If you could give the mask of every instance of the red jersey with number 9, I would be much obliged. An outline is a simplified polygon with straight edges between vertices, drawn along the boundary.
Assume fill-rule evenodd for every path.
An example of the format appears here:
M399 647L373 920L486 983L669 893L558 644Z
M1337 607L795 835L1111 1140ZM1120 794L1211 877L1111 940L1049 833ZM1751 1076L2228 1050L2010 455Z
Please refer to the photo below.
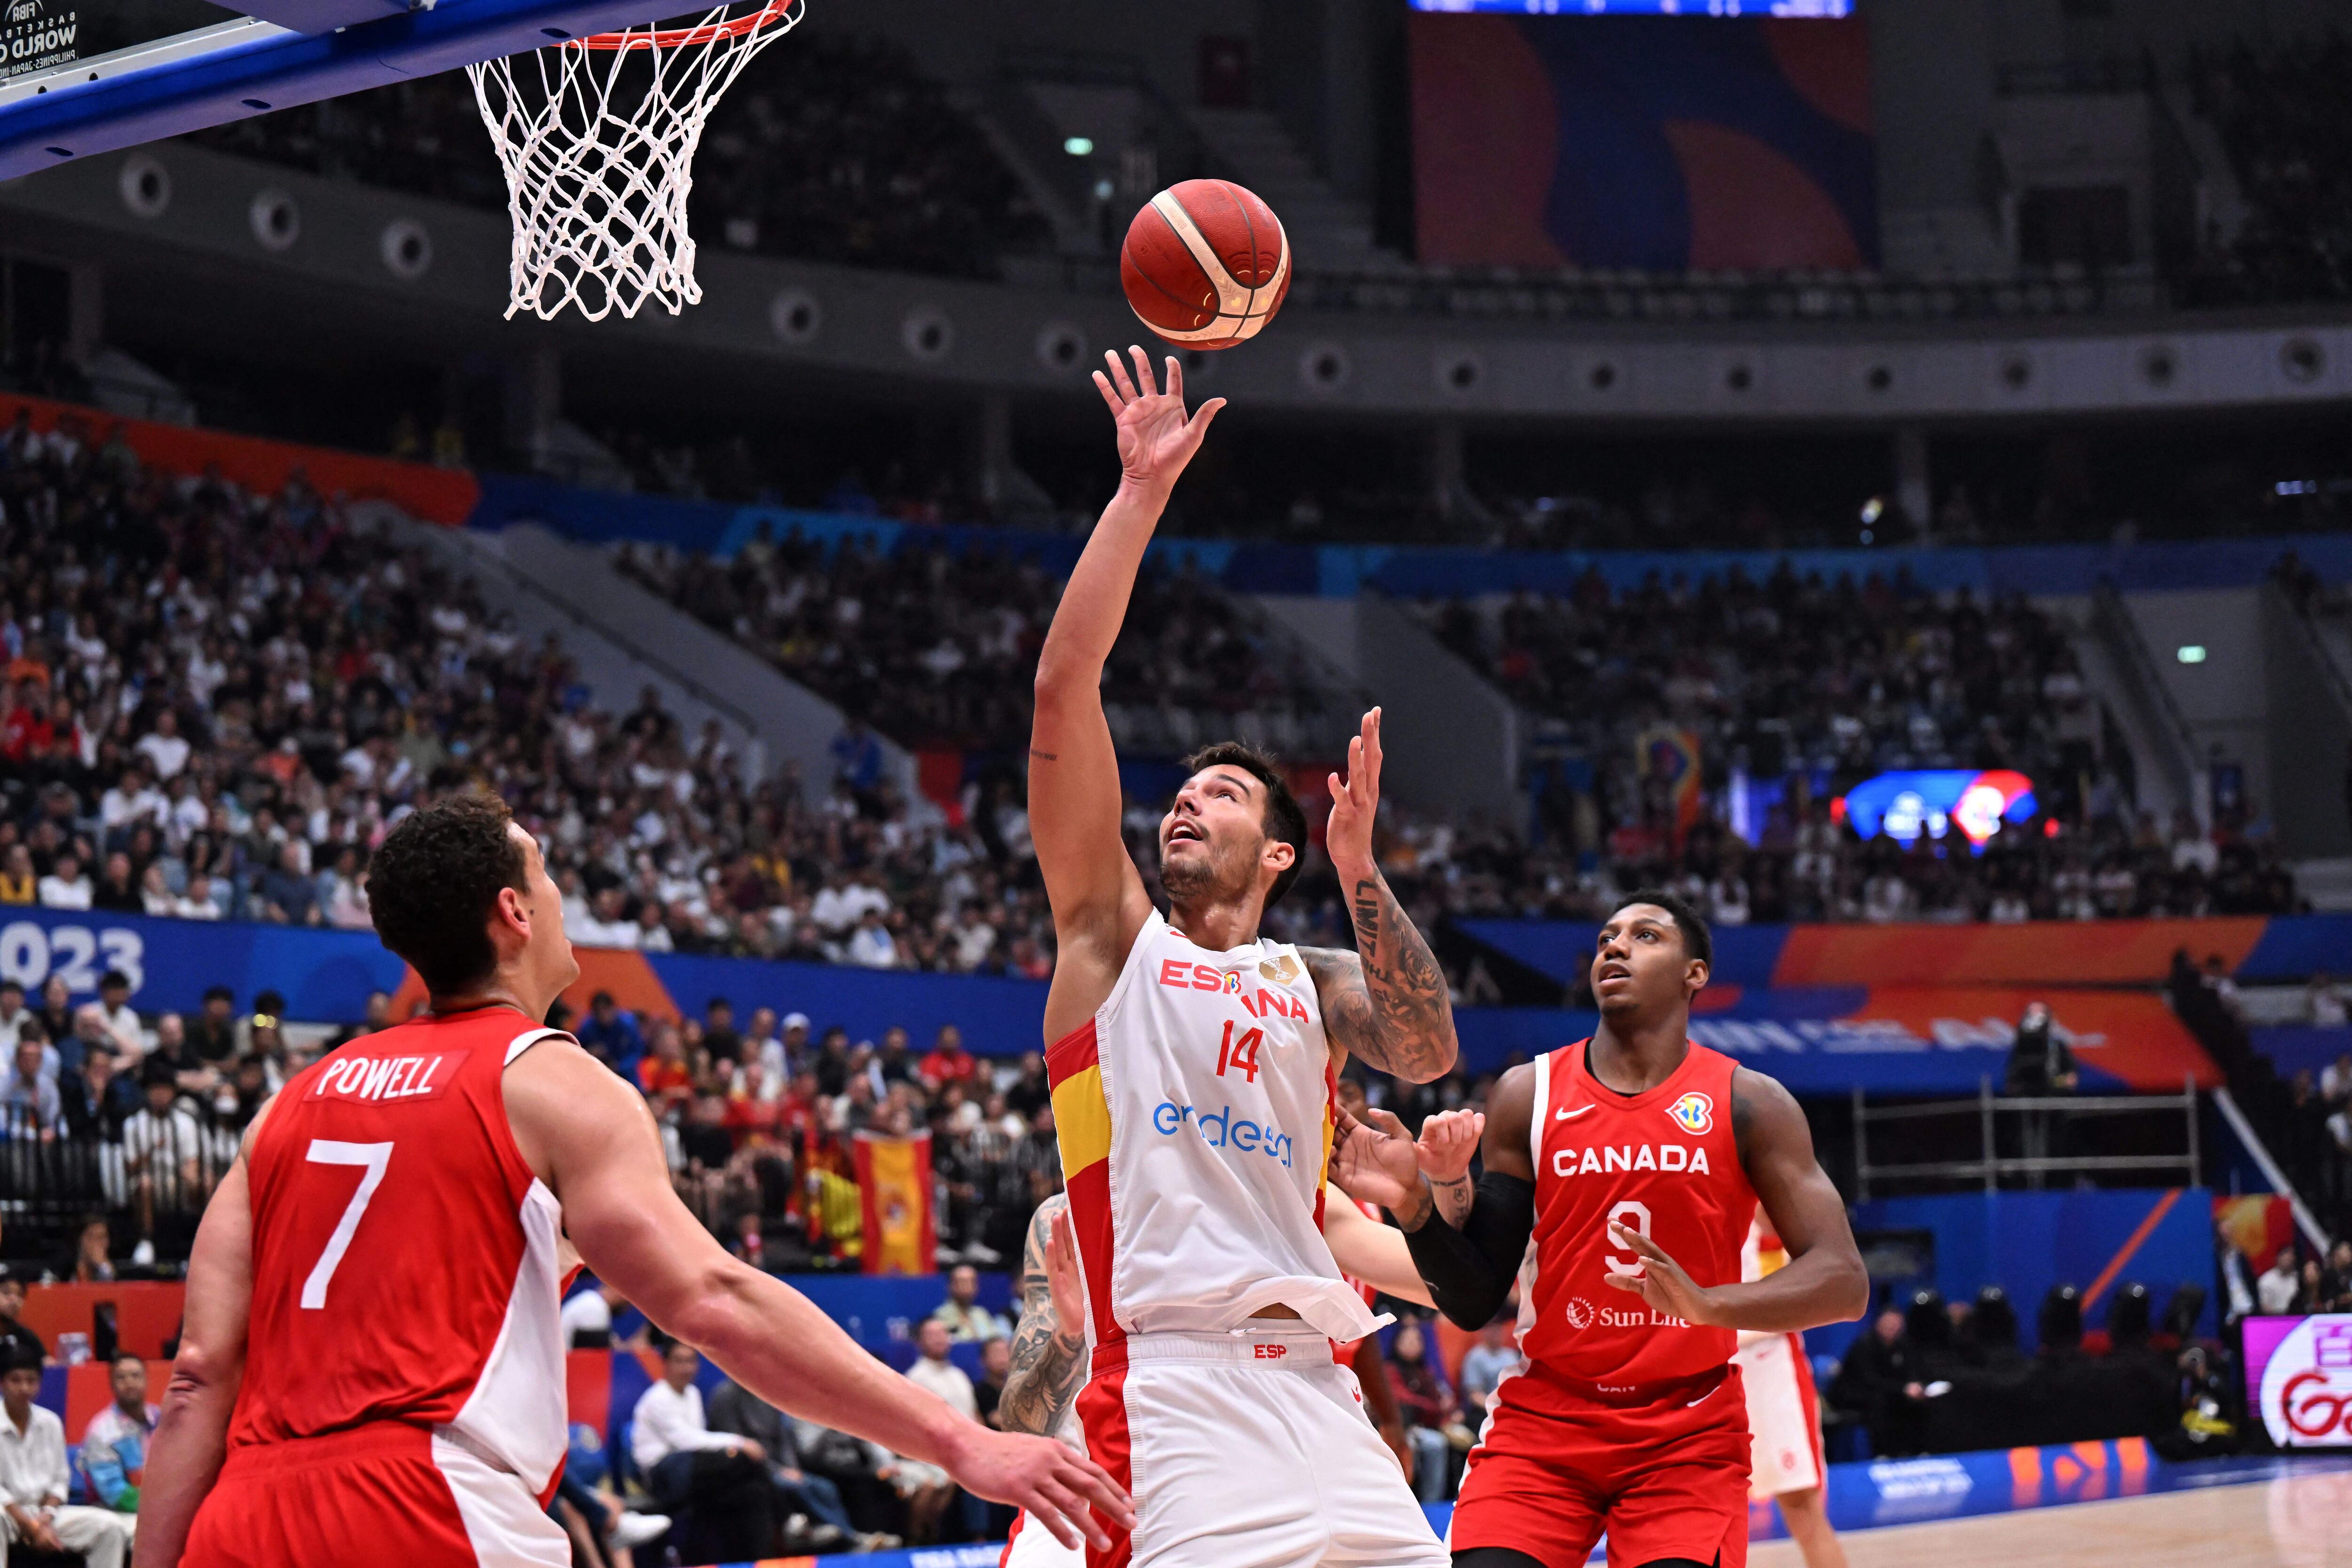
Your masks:
M1660 1387L1703 1377L1725 1368L1737 1346L1734 1330L1696 1326L1654 1310L1639 1296L1606 1283L1611 1276L1638 1277L1644 1268L1639 1255L1610 1239L1609 1223L1648 1237L1703 1287L1740 1281L1742 1248L1758 1203L1739 1161L1731 1121L1732 1058L1693 1043L1684 1062L1662 1083L1638 1095L1623 1095L1598 1082L1589 1070L1585 1040L1538 1058L1530 1146L1536 1170L1535 1224L1521 1277L1520 1342L1530 1363L1605 1403L1635 1403Z
M520 1478L534 1493L551 1491L567 1446L564 1360L560 1331L559 1204L520 1157L504 1110L503 1068L541 1039L567 1037L504 1005L423 1018L354 1040L293 1079L278 1096L249 1151L253 1291L247 1364L230 1433L231 1452L392 1422L430 1429Z

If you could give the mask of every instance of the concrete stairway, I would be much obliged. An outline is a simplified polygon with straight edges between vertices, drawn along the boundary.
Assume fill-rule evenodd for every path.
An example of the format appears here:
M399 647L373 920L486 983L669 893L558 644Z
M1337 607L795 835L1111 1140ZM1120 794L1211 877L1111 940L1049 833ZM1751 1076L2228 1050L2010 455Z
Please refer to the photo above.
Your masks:
M1190 112L1203 141L1240 180L1272 206L1282 220L1298 268L1316 271L1357 271L1401 265L1402 259L1373 244L1371 214L1366 205L1341 195L1321 177L1273 113L1263 110L1201 109Z

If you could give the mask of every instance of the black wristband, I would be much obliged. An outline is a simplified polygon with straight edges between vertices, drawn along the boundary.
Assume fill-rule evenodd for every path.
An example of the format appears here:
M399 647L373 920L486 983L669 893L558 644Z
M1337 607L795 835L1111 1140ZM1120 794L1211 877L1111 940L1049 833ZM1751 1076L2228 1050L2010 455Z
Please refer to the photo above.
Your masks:
M1418 1229L1405 1233L1409 1251L1438 1309L1456 1325L1474 1331L1491 1321L1505 1302L1532 1233L1535 1193L1532 1181L1490 1173L1481 1175L1470 1211L1458 1231L1436 1213Z

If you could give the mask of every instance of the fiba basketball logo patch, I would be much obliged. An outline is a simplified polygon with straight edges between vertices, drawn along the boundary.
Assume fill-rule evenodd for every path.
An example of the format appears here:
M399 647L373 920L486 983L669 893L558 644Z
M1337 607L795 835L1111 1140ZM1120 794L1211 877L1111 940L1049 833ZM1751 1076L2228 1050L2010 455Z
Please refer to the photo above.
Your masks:
M1230 994L1238 994L1242 992L1244 984L1241 973L1237 971L1228 971L1223 974L1222 988L1224 993Z
M1692 1091L1684 1094L1666 1109L1666 1113L1683 1131L1695 1135L1703 1135L1712 1131L1712 1101L1710 1097L1701 1092Z

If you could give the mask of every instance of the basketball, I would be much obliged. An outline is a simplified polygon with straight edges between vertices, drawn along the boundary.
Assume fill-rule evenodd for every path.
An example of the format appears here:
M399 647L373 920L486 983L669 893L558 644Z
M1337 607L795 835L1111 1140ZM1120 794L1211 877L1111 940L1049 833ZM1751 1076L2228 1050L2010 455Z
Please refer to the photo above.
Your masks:
M1291 278L1291 255L1282 224L1266 204L1242 185L1220 179L1193 179L1160 192L1136 215L1121 249L1120 268L1123 291L1139 318L1158 335L1173 343L1207 350L1225 349L1255 336L1280 309Z

